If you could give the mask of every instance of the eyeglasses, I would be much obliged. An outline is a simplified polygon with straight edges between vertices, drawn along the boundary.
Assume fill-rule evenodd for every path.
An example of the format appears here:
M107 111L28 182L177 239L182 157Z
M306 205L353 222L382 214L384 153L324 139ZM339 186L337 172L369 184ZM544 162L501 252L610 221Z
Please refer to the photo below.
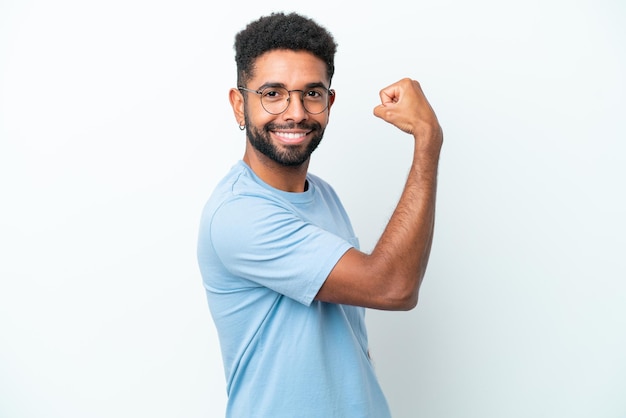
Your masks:
M301 99L304 109L311 114L319 114L323 112L328 108L330 96L334 95L334 91L322 86L310 88L306 90L288 90L283 87L267 87L260 90L254 90L239 86L237 89L260 95L262 107L270 114L277 115L286 111L290 102L290 96L292 92L299 92L301 95Z

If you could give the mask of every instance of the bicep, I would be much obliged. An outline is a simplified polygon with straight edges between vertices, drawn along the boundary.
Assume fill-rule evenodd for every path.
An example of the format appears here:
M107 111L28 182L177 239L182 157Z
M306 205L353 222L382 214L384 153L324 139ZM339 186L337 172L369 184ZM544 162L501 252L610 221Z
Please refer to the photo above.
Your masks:
M345 304L385 310L402 310L409 309L416 305L411 301L415 296L412 292L408 292L402 281L397 279L395 270L386 266L379 260L352 247L338 261L317 293L316 299L325 302Z

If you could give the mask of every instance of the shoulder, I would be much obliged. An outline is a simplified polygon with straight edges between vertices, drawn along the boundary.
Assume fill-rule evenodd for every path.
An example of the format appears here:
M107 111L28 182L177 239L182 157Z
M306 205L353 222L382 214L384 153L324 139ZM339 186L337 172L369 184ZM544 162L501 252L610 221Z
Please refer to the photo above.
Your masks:
M318 176L309 172L307 175L307 179L309 182L310 186L316 189L316 192L327 198L331 198L337 200L339 200L338 194L336 192L334 188L330 183Z
M283 198L258 181L249 168L244 163L238 163L231 170L217 185L203 209L201 221L201 232L210 234L213 238L217 237L228 242L228 238L245 236L250 239L253 235L266 234L272 231L280 222L288 222L294 215L291 205Z
M307 174L307 179L309 182L317 187L324 189L333 190L332 186L325 180L318 176L310 172L308 173Z
M211 217L217 212L223 211L225 207L229 210L234 210L238 215L240 211L251 212L251 206L259 204L263 202L270 202L275 200L270 192L260 183L247 165L239 160L221 180L213 190L203 209L203 218Z

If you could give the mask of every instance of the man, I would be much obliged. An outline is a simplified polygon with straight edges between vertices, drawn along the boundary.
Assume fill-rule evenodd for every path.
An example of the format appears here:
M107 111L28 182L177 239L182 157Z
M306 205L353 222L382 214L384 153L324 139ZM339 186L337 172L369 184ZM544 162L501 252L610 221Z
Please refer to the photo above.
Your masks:
M244 156L217 186L204 209L199 233L198 258L211 313L218 331L227 381L227 417L370 417L383 418L391 415L370 361L363 309L409 310L416 306L419 287L425 272L433 235L437 167L443 136L436 117L417 82L406 78L380 91L381 104L374 109L374 114L414 137L414 158L403 193L386 229L371 254L361 252L347 215L331 186L307 171L312 151L320 144L336 95L330 87L334 69L335 42L331 34L310 19L296 14L275 13L252 22L236 36L237 87L230 90L230 100L239 129L245 129L247 140Z

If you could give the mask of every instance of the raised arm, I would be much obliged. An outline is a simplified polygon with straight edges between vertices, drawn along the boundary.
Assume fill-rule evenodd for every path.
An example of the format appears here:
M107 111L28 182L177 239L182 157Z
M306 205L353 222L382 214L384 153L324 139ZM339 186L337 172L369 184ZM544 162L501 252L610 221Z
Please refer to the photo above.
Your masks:
M405 186L395 211L371 254L367 254L354 249L348 250L338 262L317 294L316 300L390 310L410 310L417 304L419 289L426 270L433 236L438 162L443 139L443 133L436 116L416 80L403 79L380 91L381 104L374 108L375 115L414 137L414 151L412 163Z

